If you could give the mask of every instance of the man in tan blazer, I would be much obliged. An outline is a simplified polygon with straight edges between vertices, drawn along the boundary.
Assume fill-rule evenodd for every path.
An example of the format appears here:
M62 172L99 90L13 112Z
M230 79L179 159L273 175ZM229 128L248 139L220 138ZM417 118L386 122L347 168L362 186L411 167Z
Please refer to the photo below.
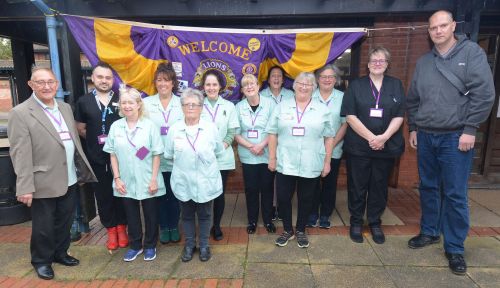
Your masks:
M70 231L77 193L77 182L95 182L96 179L83 152L76 128L71 107L64 102L55 100L56 92L59 84L51 70L46 68L34 68L28 85L32 88L33 94L29 99L14 108L9 114L8 131L10 146L10 153L17 178L16 187L17 200L31 207L32 218L31 255L31 262L40 278L49 280L55 276L51 264L55 262L67 266L75 266L79 264L79 260L67 254L70 243Z

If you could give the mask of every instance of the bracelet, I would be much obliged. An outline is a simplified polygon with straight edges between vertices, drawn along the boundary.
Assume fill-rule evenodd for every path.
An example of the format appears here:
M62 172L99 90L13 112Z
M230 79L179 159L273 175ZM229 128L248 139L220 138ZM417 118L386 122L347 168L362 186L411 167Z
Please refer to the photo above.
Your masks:
M115 177L114 176L114 180L119 179L121 177L119 176Z

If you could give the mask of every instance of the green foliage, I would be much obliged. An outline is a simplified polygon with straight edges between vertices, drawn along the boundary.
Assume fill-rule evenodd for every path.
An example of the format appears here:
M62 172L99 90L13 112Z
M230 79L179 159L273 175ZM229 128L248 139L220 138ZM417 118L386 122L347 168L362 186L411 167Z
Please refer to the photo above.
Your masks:
M2 38L0 38L0 60L8 60L12 59L12 56L11 43L10 39Z

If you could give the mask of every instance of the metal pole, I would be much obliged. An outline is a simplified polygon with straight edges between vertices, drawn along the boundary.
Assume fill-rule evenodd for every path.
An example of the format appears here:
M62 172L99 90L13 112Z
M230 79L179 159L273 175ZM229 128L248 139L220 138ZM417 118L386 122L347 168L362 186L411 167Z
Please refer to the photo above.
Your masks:
M41 0L29 0L45 15L46 23L48 40L50 56L51 64L51 68L55 75L57 80L60 84L55 97L59 98L64 99L64 93L62 89L61 72L59 63L60 63L58 50L57 37L56 28L57 30L58 23L52 10Z

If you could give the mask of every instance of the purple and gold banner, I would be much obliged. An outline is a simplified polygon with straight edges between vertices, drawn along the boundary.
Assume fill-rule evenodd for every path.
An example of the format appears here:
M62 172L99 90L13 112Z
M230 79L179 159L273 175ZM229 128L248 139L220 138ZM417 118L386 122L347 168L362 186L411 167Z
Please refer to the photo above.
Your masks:
M100 60L109 63L115 71L116 86L122 82L149 95L156 94L152 76L161 62L171 61L180 81L181 90L186 87L200 88L201 77L206 70L219 70L224 79L222 97L235 102L240 99L239 81L244 74L255 74L261 83L267 77L268 69L275 65L280 65L292 79L303 71L313 71L333 61L355 42L365 34L365 30L361 28L331 29L260 30L238 29L225 29L167 26L98 18L63 15L66 22L77 42L93 66Z

